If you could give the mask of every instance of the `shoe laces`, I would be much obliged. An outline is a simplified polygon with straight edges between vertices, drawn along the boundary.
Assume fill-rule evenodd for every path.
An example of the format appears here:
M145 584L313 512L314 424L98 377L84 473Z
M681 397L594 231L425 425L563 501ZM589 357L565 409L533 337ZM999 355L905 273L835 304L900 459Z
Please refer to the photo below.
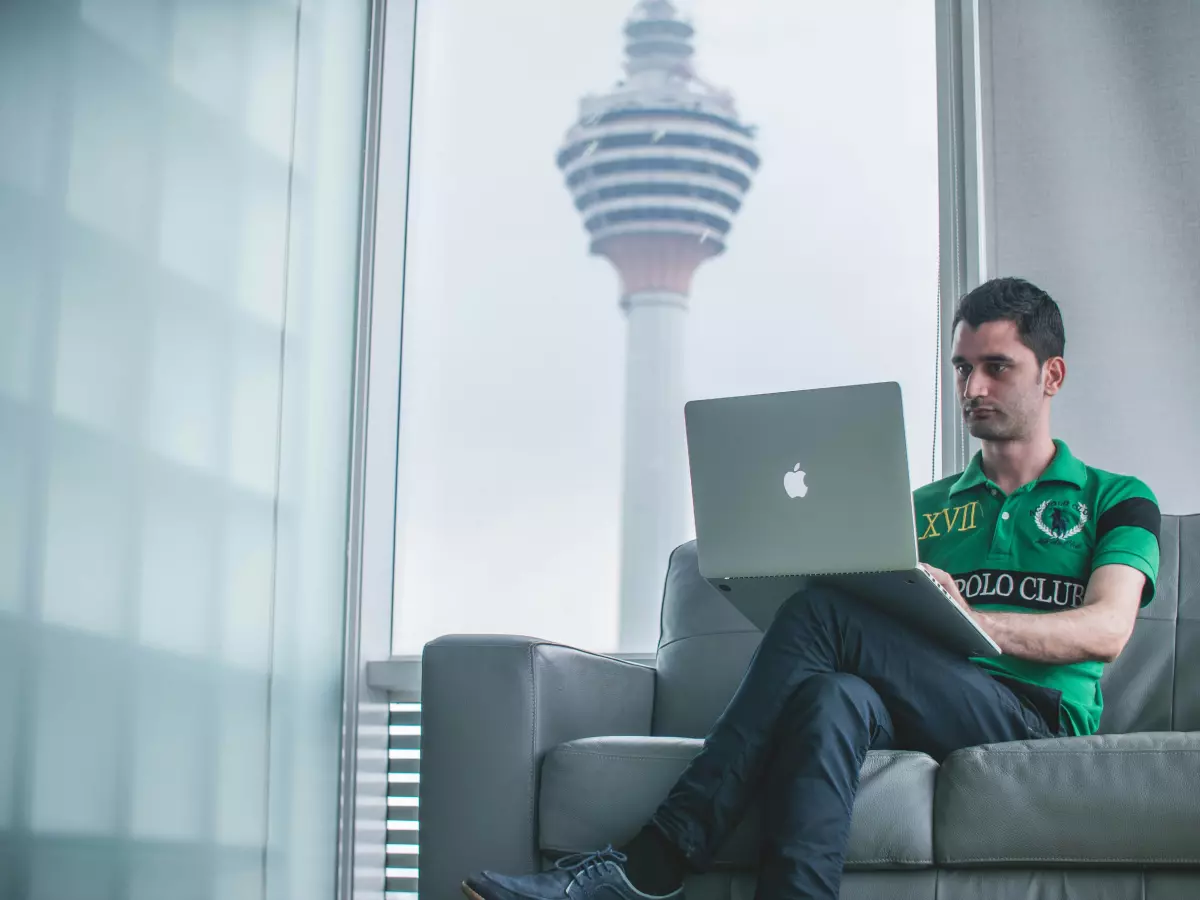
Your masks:
M572 881L583 887L585 881L593 880L604 873L607 863L615 863L622 866L627 862L627 856L609 846L597 852L572 854L559 860L555 863L556 868L572 874Z

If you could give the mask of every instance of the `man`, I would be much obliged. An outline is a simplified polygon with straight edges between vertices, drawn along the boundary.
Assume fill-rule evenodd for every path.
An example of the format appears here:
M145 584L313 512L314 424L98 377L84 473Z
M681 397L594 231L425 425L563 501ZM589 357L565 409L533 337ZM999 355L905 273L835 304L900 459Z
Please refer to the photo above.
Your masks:
M955 749L987 743L1089 734L1097 729L1102 706L1099 682L1105 663L1115 660L1132 633L1138 609L1153 598L1159 559L1159 510L1153 494L1141 481L1087 467L1050 434L1051 402L1066 381L1061 311L1046 293L1020 278L988 281L962 299L955 314L952 362L966 427L983 445L964 472L919 489L914 496L921 562L999 645L1004 655L993 659L963 659L873 607L825 586L806 589L785 602L765 635L734 698L654 816L628 845L562 861L550 872L518 878L484 872L463 883L473 900L680 897L685 873L705 869L755 793L762 800L764 839L757 892L761 899L837 897L859 770L868 748L922 750L940 761Z

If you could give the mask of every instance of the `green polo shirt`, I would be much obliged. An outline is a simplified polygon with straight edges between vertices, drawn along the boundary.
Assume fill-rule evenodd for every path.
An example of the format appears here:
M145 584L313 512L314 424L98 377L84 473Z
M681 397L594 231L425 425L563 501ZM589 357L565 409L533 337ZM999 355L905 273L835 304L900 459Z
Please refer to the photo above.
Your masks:
M1155 496L1141 480L1088 467L1073 456L1065 443L1056 439L1057 454L1041 477L1007 496L984 475L981 453L977 453L965 471L921 488L913 494L921 561L950 572L969 604L982 610L1039 614L1080 607L1091 572L1103 565L1116 563L1132 567L1146 575L1142 606L1153 598L1159 565L1159 510ZM1103 703L1099 681L1105 665L1097 660L1060 665L1036 662L1007 655L972 660L986 671L1061 691L1063 722L1068 734L1092 734L1098 726Z

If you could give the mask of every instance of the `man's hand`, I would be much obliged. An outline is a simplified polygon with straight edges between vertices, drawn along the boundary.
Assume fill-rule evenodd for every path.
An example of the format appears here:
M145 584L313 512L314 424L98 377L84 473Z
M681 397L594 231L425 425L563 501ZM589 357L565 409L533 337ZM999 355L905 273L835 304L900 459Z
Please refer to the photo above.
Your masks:
M928 564L922 563L921 565L950 595L967 613L973 619L981 623L981 615L970 606L959 590L955 581L949 573Z

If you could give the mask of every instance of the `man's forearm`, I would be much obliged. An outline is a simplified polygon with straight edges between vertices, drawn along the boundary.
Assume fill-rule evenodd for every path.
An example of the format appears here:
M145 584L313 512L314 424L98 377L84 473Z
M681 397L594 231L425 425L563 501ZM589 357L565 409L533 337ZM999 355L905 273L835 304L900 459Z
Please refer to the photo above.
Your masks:
M1092 660L1110 662L1119 651L1122 636L1103 609L1092 607L1081 607L1076 609L1036 614L972 611L976 618L1005 654L1040 662L1060 664Z

